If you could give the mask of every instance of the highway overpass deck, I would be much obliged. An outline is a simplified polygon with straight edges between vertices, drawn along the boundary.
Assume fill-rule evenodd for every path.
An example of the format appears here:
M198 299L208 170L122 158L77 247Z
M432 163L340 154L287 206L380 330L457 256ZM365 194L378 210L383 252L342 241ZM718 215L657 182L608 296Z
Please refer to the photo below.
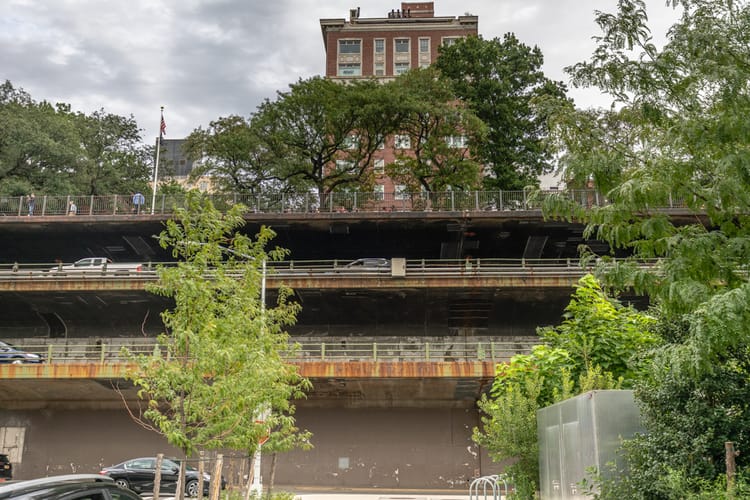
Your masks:
M288 361L298 366L300 374L310 379L314 388L299 404L303 406L388 407L471 407L492 382L497 364L508 362L513 355L529 352L540 340L531 336L505 340L488 338L386 339L376 341L357 339L336 339L297 341L299 349ZM46 362L33 364L0 364L0 407L22 409L45 407L71 407L93 405L97 408L117 407L124 401L132 403L137 400L135 389L125 375L136 367L124 352L123 347L135 353L154 354L160 347L151 339L109 339L111 343L76 341L54 342L41 339L16 339L18 348L27 352L41 353Z

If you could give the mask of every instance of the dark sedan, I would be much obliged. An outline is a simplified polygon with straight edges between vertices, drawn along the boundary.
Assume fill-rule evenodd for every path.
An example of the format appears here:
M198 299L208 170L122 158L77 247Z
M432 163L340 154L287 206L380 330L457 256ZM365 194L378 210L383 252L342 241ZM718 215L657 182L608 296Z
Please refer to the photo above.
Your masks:
M14 364L31 363L42 363L43 359L40 355L23 351L16 348L8 343L0 341L0 363L10 363Z
M102 469L99 473L113 478L118 485L132 490L139 493L148 493L153 492L155 479L156 457L145 457L133 459ZM160 492L169 493L175 493L180 467L178 462L164 458L161 465L161 473ZM199 471L188 464L186 468L185 494L190 497L198 497ZM210 475L204 472L204 494L208 493L210 482ZM222 490L225 486L225 482L222 477Z

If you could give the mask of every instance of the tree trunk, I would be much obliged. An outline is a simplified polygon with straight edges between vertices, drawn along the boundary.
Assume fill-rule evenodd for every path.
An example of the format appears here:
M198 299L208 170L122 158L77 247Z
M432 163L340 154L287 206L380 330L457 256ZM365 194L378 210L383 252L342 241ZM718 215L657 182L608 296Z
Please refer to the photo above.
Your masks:
M270 500L272 495L272 490L274 485L275 473L275 469L277 461L277 454L275 451L272 455L272 460L270 473L269 484L267 494L267 499Z
M187 455L185 455L183 460L181 460L178 478L176 486L175 497L176 500L184 500L185 496L185 485L186 467Z
M155 469L154 483L153 496L153 500L159 500L160 487L161 479L161 468L163 461L163 453L157 454Z
M198 485L198 498L201 499L203 498L204 484L204 471L205 473L204 454L205 456L203 449L199 453L199 459L198 470L199 474Z
M254 479L254 465L255 459L253 454L250 458L249 467L248 479L246 483L246 486L244 500L250 500L253 481Z
M218 454L216 458L216 463L215 463L213 472L211 476L210 486L209 495L210 493L209 500L218 500L220 495L221 489L221 480L223 464L223 454Z

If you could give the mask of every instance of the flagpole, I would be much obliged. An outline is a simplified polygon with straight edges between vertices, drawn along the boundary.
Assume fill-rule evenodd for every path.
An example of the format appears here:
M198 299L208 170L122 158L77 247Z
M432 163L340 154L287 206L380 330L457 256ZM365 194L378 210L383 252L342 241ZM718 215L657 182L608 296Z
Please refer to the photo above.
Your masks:
M156 195L158 182L158 168L159 164L160 148L162 140L163 133L165 128L163 114L164 106L161 106L161 115L159 129L159 136L157 140L156 149L156 157L154 169L153 187L152 192L151 214L153 215L155 212Z

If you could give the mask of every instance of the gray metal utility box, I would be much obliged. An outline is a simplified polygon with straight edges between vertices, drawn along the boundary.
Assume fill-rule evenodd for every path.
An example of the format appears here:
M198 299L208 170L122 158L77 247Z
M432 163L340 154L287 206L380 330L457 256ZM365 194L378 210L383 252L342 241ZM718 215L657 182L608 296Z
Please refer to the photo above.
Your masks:
M622 441L644 431L640 422L639 412L634 400L633 391L625 390L602 390L588 392L537 411L538 435L540 458L540 486L542 499L586 499L579 485L584 478L591 479L586 469L594 466L605 478L610 476L608 462L618 463L618 469L622 467L622 459L617 453Z

